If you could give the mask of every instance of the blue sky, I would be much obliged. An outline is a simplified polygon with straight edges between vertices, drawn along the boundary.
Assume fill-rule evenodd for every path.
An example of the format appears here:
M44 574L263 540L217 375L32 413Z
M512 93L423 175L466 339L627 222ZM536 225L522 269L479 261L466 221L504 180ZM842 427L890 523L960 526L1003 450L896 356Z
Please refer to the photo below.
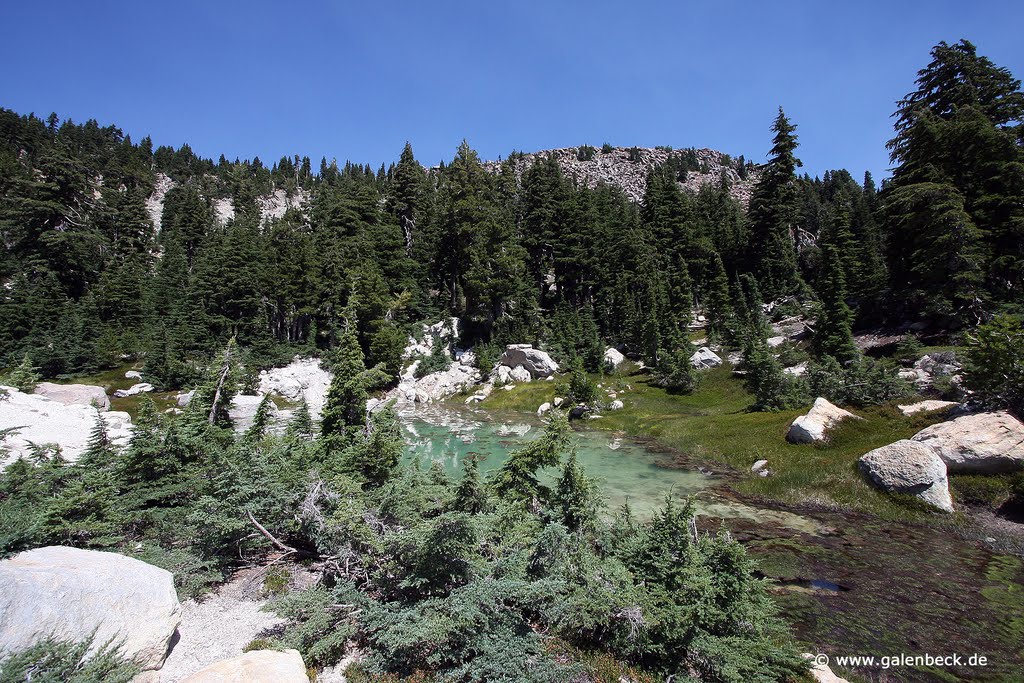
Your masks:
M798 127L805 170L815 175L833 167L884 175L894 102L910 90L934 43L968 38L997 63L1024 78L1024 2L684 2L444 2L283 2L222 0L146 2L7 2L1 7L0 107L117 125L137 139L149 133L157 145L189 143L201 156L259 157L269 163L288 153L378 164L396 160L406 139L425 165L450 158L463 137L487 160L521 150L593 144L714 148L762 162L770 146L769 126L780 104Z

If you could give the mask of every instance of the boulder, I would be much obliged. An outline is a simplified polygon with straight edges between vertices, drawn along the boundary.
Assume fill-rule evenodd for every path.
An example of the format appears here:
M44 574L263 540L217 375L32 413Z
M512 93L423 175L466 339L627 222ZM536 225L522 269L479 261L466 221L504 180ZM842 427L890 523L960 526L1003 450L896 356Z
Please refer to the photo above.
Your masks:
M962 473L997 473L1012 472L1024 469L1024 424L1005 411L962 416L952 420L927 427L912 437L914 441L929 446L944 462L949 472Z
M232 658L219 661L184 679L181 683L309 683L305 664L299 652L293 649L278 650L253 650Z
M331 374L322 368L320 359L295 357L288 366L262 371L259 376L258 394L275 393L290 401L295 402L305 399L311 415L315 419L319 419L326 400L326 396L331 380Z
M186 407L191 401L195 393L195 389L194 389L187 392L183 392L176 395L176 405L179 407Z
M784 368L783 372L790 376L799 377L804 376L807 372L808 367L806 363L802 363L790 367Z
M758 459L751 467L751 472L758 472L766 467L769 462L765 459Z
M533 376L530 371L523 366L520 365L513 368L510 373L510 379L515 382L527 383L533 380Z
M127 389L116 390L114 393L115 397L123 398L133 396L142 393L146 393L154 391L154 386L149 383L138 383Z
M916 496L933 507L945 512L953 512L953 506L948 488L947 467L933 449L919 442L905 439L873 450L862 456L859 461L860 468L869 478L874 485L886 491Z
M551 410L552 407L550 402L545 402L538 407L537 412L537 416L541 416Z
M130 371L126 371L124 375L125 379L142 380L142 374L138 371L132 370L128 370Z
M503 365L497 365L492 374L492 379L499 384L506 384L512 381L511 374L512 369L510 367Z
M789 442L799 444L825 441L828 430L846 418L861 419L853 414L834 405L820 396L815 401L810 411L805 415L797 417L791 425L786 437Z
M770 348L774 348L782 345L787 341L787 337L783 336L775 336L767 339L767 344Z
M78 642L95 632L93 650L113 639L120 642L122 655L137 659L145 670L159 669L165 659L170 641L180 621L181 609L170 572L119 554L56 546L27 551L0 563L0 654L23 649L50 636Z
M108 410L110 406L110 401L103 387L83 384L69 384L65 385L47 382L39 382L33 393L50 399L64 405L76 405L93 406L100 410Z
M705 346L700 348L690 357L690 361L693 366L698 369L708 369L720 366L723 360L709 348Z
M812 660L810 672L811 676L816 683L850 683L845 679L840 677L831 670L827 663L827 659L817 662L817 658L809 653L802 655L807 659Z
M916 403L904 405L897 405L898 409L905 415L909 416L921 412L927 412L939 410L959 405L958 403L952 401L932 400L925 400Z
M76 404L66 405L41 395L23 393L12 387L2 387L7 393L7 399L0 401L0 430L13 429L1 444L8 449L8 461L32 454L32 445L56 444L66 459L73 461L84 451L97 420L98 410L91 406ZM108 436L119 445L126 443L131 433L130 417L124 412L107 412L101 414L107 423ZM5 465L4 461L0 459L0 466Z
M555 397L553 400L553 406L556 407L560 407L563 403L565 399L561 397Z
M545 352L534 348L528 344L514 344L508 346L499 361L499 365L515 368L521 366L530 373L532 378L545 378L552 375L558 371L558 364Z
M260 395L235 395L232 399L228 407L228 414L233 424L236 431L243 432L251 426L258 408L264 397ZM270 406L270 412L272 417L276 415L277 410L275 405L271 401Z
M615 400L608 406L609 410L619 410L624 408L624 404L622 400Z
M625 356L619 351L613 347L609 347L605 350L603 358L605 364L617 368L621 363L625 361Z

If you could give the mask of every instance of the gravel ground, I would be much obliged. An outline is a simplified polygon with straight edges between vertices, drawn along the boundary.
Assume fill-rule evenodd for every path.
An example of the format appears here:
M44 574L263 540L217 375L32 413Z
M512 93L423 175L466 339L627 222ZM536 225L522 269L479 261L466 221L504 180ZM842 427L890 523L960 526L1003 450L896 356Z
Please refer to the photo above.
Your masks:
M191 600L182 603L182 620L178 630L179 638L159 672L158 683L176 683L214 662L241 654L244 646L262 634L283 623L282 619L260 609L267 601L252 596L258 592L260 584L259 569L248 569L237 573L214 594L198 602Z

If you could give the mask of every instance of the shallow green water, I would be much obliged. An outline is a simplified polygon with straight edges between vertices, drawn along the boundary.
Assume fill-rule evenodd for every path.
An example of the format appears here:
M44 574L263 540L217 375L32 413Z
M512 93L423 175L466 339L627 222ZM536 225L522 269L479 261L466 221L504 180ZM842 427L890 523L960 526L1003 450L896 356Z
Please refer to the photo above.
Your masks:
M602 430L584 427L573 436L579 461L587 473L601 483L608 511L613 512L627 501L636 514L646 517L662 506L670 492L678 497L696 496L697 513L711 517L732 518L740 517L771 522L803 531L816 532L816 523L799 515L756 508L722 498L712 491L716 481L714 477L698 471L662 467L665 456L650 450L642 443ZM520 414L496 414L484 410L433 405L402 414L408 457L418 458L424 467L438 461L450 475L460 477L466 457L479 456L482 476L497 469L510 451L539 436L543 429L540 419ZM551 483L559 472L557 467L541 473Z

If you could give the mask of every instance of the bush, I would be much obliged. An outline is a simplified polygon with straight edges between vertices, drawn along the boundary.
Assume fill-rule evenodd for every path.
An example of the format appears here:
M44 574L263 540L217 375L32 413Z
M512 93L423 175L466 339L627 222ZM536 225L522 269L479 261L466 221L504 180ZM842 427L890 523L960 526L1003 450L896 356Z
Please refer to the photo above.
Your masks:
M439 341L435 341L430 355L425 356L421 356L414 374L416 378L421 378L432 373L446 371L452 365L452 359L446 352L445 345Z
M914 362L920 358L923 353L924 346L917 338L912 335L905 335L898 343L894 351L893 357L896 361L905 366L911 366Z
M656 384L666 389L669 393L680 394L688 394L693 392L699 384L700 376L690 361L692 350L685 346L673 352L659 352L659 363L654 373Z
M49 639L12 654L0 664L0 683L23 683L31 681L62 683L129 683L141 671L138 666L120 656L114 643L106 643L93 654L89 654L95 638L91 636L78 643L63 640Z
M498 345L492 342L478 344L474 349L474 365L481 373L485 377L492 371L502 355L502 351Z
M978 328L973 335L969 335L964 361L963 382L965 387L974 393L973 398L987 407L1006 408L1020 417L1024 416L1024 330L1019 319L1003 315Z
M569 385L567 395L567 401L569 405L589 404L594 402L597 398L598 394L598 389L596 385L589 377L584 369L582 361L579 357L574 357L570 364L571 367Z
M592 160L596 154L596 150L593 146L585 145L578 148L577 153L577 160L583 162Z
M601 150L602 154L611 154L614 150L613 146L609 143L605 142L602 146Z
M36 387L41 378L37 368L33 366L32 361L26 353L19 365L12 369L0 379L0 383L13 387L25 393L32 393Z
M825 355L821 360L809 365L807 377L811 393L815 396L821 396L835 403L862 407L882 404L912 395L914 390L910 383L898 377L897 369L891 362L874 360L862 356L845 366L840 365L835 359Z

